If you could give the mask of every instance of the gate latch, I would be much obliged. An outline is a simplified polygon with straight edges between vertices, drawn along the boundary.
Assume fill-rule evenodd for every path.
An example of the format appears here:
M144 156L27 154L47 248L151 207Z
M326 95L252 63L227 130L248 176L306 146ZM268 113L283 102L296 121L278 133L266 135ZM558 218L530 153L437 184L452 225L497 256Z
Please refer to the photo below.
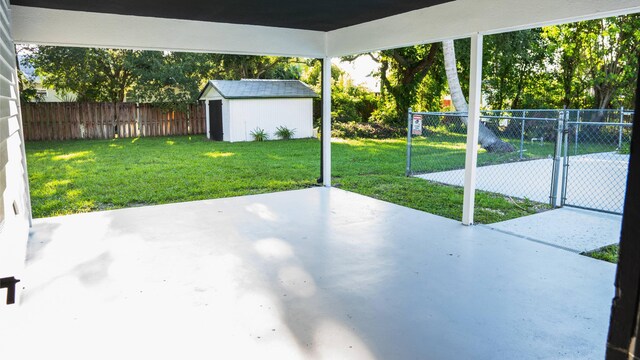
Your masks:
M0 289L5 288L7 288L7 292L6 303L7 305L16 303L15 302L15 291L16 283L20 282L20 280L16 279L14 278L16 277L8 277L4 278L0 278Z

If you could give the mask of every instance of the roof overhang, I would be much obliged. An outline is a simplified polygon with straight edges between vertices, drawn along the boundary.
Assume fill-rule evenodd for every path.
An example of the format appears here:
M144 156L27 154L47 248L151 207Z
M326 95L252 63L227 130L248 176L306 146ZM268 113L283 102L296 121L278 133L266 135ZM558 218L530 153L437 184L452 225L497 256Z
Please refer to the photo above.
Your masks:
M324 57L326 36L324 32L260 26L135 16L49 9L32 7L11 6L13 38L16 43L33 43L43 45L92 47L125 48L147 50L160 50L258 55L317 57Z
M474 33L490 34L582 20L640 12L640 0L562 0L459 0L326 32L253 25L248 25L87 12L19 6L11 5L13 38L15 42L66 46L103 47L260 55L296 56L316 58L340 56L378 50L466 37Z

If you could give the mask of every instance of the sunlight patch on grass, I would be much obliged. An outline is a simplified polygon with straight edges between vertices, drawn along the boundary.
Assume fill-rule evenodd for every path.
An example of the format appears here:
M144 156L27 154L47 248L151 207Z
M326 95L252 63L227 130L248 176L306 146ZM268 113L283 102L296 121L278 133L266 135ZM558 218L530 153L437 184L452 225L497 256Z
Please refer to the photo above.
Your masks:
M59 180L55 179L57 180L52 180L45 183L41 186L37 186L32 188L32 196L39 196L48 197L57 196L59 188L68 186L72 181L68 179L63 180Z
M52 157L52 160L57 161L64 160L64 161L77 159L85 157L92 154L92 152L90 151L81 151L79 152L71 153L60 155L59 155Z
M82 193L82 191L78 189L71 189L73 190L69 190L65 193L65 197L69 200L73 200L76 199L80 197Z
M45 187L49 188L53 188L67 185L71 183L71 180L69 179L60 180L56 179L48 182L45 184Z
M122 145L117 144L113 143L109 145L110 148L119 149L124 149L124 146Z
M165 142L166 144L172 146L170 145L175 145L175 141L171 140L168 140Z
M43 150L45 151L36 152L31 155L32 156L36 158L46 158L50 156L60 154L60 151L50 150Z
M135 137L137 138L133 138L131 142L133 144L139 140L141 138L139 137Z
M353 146L366 146L369 144L367 144L365 139L348 139L332 138L332 143L342 143L347 144Z
M229 152L210 152L203 154L206 156L213 158L225 157L229 157L235 155L235 153Z

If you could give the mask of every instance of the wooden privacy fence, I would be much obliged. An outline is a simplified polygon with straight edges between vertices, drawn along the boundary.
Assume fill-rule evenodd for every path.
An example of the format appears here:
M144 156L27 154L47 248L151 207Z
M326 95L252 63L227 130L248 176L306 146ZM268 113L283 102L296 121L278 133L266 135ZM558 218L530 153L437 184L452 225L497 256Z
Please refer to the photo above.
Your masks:
M204 134L206 130L205 121L205 104L190 104L186 112L171 111L167 112L148 104L124 103L84 103L65 102L61 103L21 103L25 140L58 140L81 139L111 139L117 137L163 136Z

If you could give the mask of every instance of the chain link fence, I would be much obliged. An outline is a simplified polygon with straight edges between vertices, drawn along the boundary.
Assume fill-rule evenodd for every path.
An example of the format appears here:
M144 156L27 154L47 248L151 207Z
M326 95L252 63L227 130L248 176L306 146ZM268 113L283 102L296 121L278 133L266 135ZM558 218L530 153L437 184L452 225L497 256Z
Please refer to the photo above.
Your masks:
M583 112L580 117L567 121L565 125L565 138L563 142L563 190L561 204L613 213L621 214L623 209L628 169L633 112L621 110L617 112L613 111L603 114L596 111Z
M633 112L623 110L557 110L553 109L533 110L483 110L481 117L476 185L477 189L557 206L568 205L621 214L625 188L631 127ZM412 111L409 115L409 128L407 152L407 175L454 186L463 186L466 143L466 113L444 112L417 113Z

